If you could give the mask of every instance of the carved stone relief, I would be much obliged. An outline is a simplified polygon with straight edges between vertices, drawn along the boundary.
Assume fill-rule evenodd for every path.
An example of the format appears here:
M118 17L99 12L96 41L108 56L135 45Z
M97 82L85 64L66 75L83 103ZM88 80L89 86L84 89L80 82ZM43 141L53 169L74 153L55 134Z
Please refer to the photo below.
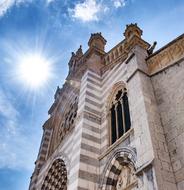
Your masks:
M133 167L129 166L122 166L121 172L119 176L118 175L118 180L116 186L116 190L128 190L132 189L135 185L136 181L136 177L135 176Z
M175 41L167 47L163 48L165 49L161 51L148 58L147 61L148 66L150 74L153 74L163 69L177 61L183 57L184 57L184 36L181 36L180 38Z

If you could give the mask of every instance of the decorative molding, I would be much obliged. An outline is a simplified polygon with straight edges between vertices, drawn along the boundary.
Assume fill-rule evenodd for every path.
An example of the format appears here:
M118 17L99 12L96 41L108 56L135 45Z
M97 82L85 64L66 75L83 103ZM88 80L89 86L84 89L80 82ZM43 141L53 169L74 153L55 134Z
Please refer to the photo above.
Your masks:
M150 160L149 162L147 162L138 168L137 167L136 174L136 175L140 175L142 172L148 168L153 166L154 159Z
M123 91L125 87L126 89L126 84L122 81L120 81L116 83L112 86L111 90L109 90L109 94L105 104L107 105L105 105L106 111L107 114L109 110L109 108L112 106L110 105L112 102L114 97L117 93L118 91L122 89Z
M100 155L98 159L100 160L104 158L106 156L117 147L120 143L124 141L134 133L134 128L132 128L126 132L123 136L118 139L117 140L117 141L110 146L109 146L107 150L106 150Z
M66 166L67 170L67 174L69 175L71 167L71 163L67 155L63 152L59 152L59 154L54 156L52 163L56 160L59 159L63 160Z

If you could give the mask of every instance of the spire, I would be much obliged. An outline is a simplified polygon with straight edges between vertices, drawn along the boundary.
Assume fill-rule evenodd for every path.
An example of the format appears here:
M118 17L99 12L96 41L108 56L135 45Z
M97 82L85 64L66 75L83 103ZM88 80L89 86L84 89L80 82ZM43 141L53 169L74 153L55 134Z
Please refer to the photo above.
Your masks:
M60 94L62 89L61 89L58 85L55 93L54 98L55 99L57 99Z
M71 54L72 54L70 60L68 64L69 66L69 72L70 74L72 70L73 72L76 62L76 55L73 51Z
M81 44L79 48L76 52L76 56L79 58L83 56L82 46Z

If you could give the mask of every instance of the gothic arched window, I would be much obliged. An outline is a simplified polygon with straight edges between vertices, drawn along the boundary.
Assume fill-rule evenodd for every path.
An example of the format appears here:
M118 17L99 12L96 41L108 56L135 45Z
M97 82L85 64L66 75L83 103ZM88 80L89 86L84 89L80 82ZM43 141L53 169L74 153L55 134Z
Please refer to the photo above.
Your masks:
M124 87L124 91L123 89L118 90L118 91L113 98L111 103L110 112L110 116L111 120L110 125L110 143L112 144L124 134L130 129L131 125L130 117L129 108L128 98L126 89Z

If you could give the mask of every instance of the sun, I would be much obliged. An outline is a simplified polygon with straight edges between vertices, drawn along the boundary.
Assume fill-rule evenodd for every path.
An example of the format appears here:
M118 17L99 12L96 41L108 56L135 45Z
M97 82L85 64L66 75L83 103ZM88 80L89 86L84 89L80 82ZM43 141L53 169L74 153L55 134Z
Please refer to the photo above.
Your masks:
M35 88L34 89L42 86L47 82L51 75L51 65L49 61L45 59L42 55L36 54L27 54L29 55L25 55L20 59L19 64L17 69L19 78L25 85L31 88Z

